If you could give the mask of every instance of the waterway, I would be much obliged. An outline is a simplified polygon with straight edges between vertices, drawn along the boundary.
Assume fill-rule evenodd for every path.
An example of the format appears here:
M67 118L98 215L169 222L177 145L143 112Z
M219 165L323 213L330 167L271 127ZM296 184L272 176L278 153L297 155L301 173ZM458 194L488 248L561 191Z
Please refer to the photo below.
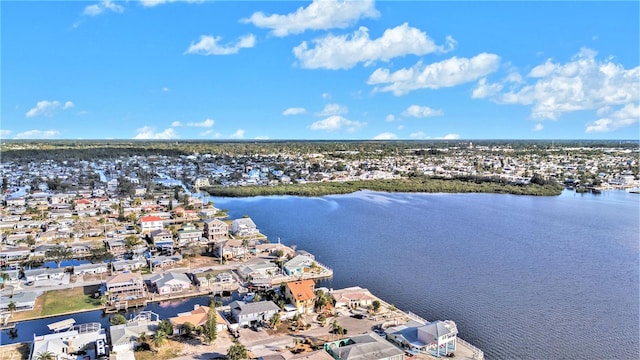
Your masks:
M496 194L392 194L363 191L354 194L306 198L294 197L210 198L218 208L228 209L231 219L249 215L269 239L310 251L321 262L334 270L334 278L319 285L337 288L357 285L369 288L372 292L401 309L411 311L427 319L450 319L457 322L461 336L484 351L487 359L558 359L562 358L609 359L640 359L639 340L640 196L622 191L606 191L599 195L577 194L568 190L558 197L537 197ZM32 332L47 333L46 324L52 321L39 320L18 325L19 338L31 340ZM184 301L151 308L164 318L193 307L193 303ZM106 324L98 311L74 316L78 323L99 319ZM0 343L17 341L2 333ZM187 300L206 305L208 298Z

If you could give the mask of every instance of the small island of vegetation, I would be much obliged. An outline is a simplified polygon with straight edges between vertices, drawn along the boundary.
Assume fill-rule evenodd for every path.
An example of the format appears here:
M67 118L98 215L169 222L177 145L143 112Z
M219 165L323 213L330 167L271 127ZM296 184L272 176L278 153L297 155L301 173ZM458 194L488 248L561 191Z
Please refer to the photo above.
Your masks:
M320 196L336 194L347 194L362 190L366 190L386 192L443 193L499 193L519 195L550 196L560 195L564 187L556 182L534 178L531 183L523 184L509 183L500 178L463 177L451 179L432 178L424 176L413 176L407 178L384 180L356 180L340 182L322 182L274 185L275 186L212 186L200 189L213 196L233 197L271 196L276 195L310 196Z

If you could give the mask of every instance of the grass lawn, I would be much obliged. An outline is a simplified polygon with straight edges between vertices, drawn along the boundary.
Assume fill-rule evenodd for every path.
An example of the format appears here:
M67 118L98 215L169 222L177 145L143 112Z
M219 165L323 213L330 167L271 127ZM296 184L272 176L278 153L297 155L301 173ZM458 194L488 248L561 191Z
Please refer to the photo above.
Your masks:
M97 309L102 306L99 298L94 300L93 294L98 291L99 285L94 286L80 287L76 288L61 290L50 291L43 294L43 304L41 312L41 316L51 315L80 310Z
M89 310L98 309L102 307L100 299L94 299L93 294L98 291L100 285L91 286L49 291L44 293L37 298L35 304L34 309L29 311L18 311L13 314L12 321L17 321L45 316L65 313L82 310Z
M136 360L163 360L172 359L181 355L182 349L182 344L179 342L171 339L164 343L160 348L153 348L149 351L135 351L134 354Z

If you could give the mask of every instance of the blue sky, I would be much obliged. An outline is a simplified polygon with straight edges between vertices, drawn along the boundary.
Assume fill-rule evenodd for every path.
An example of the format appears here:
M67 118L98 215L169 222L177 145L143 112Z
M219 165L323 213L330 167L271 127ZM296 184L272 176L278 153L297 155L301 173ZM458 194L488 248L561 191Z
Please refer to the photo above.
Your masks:
M350 1L324 0L311 2L275 1L145 1L1 1L1 103L0 138L9 139L354 139L638 139L640 111L639 2L516 2Z

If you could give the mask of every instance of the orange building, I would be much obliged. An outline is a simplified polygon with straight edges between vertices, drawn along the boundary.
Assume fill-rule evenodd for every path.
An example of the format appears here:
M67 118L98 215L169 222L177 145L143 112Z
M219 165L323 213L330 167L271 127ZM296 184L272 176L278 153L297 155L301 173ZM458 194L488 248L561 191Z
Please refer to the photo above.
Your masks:
M315 282L310 279L306 280L296 281L286 283L285 290L285 298L294 305L300 314L309 314L313 313L315 304Z

